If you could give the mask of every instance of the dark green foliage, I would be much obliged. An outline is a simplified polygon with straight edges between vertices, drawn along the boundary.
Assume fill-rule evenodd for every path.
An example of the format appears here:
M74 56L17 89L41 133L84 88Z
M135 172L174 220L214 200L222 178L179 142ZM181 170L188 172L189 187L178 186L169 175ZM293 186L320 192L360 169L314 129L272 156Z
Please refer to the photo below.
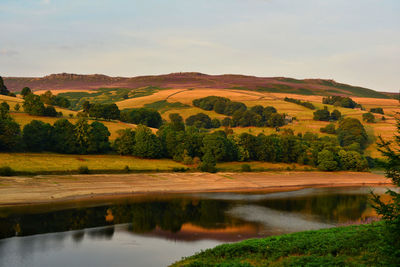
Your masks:
M356 151L350 151L340 150L338 153L340 164L341 164L340 169L344 170L359 171L364 171L368 169L368 163L366 159L361 156L361 154Z
M133 155L135 142L135 133L136 132L131 129L123 129L125 130L120 130L118 131L118 135L119 135L114 142L113 147L115 151L121 155Z
M379 107L375 108L371 108L370 111L372 113L382 114L383 116L384 112L383 109Z
M186 119L186 124L189 126L194 126L198 128L202 128L209 129L213 127L211 120L211 118L207 115L203 113L199 113L195 115L193 115L191 116Z
M324 109L318 110L313 113L314 117L313 118L314 120L323 121L329 121L331 118L330 113L326 106L325 105Z
M228 118L224 118L220 125L227 127L230 126L234 127L241 126L239 127L258 126L278 127L285 125L285 116L282 114L277 114L277 110L273 107L267 107L265 108L259 105L255 106L248 110L246 104L239 102L233 102L226 98L214 96L207 97L193 100L193 105L197 107L201 108L205 110L213 110L218 113L227 115L232 117L232 119Z
M211 151L207 151L202 158L202 161L200 166L200 170L204 172L209 172L213 173L217 172L216 165L216 160L214 156Z
M331 151L324 149L324 150L318 153L318 168L323 171L334 171L338 169L338 162L335 160L334 155Z
M97 104L99 103L91 104L87 104L85 101L84 106L84 108L87 109L89 105L88 115L91 117L98 119L98 118L102 118L108 120L115 120L120 118L120 111L116 104Z
M11 167L7 166L2 166L4 167L0 167L0 176L11 176L15 175L15 172Z
M52 138L52 127L50 124L40 121L36 120L32 120L30 123L24 126L22 136L25 147L28 151L38 152L51 150L50 146Z
M381 249L382 244L381 237L383 233L383 229L382 224L373 224L371 225L366 225L342 227L312 231L303 232L257 239L251 239L236 243L220 245L212 249L208 249L174 264L173 266L297 266L392 266L388 260L390 259Z
M373 194L373 206L378 214L382 216L385 222L386 229L384 237L386 244L385 248L387 254L391 256L393 265L400 266L400 194L394 190L388 189L386 193L392 200L388 202L381 200L380 196ZM380 151L386 159L384 166L385 168L385 174L387 178L391 179L392 183L398 188L400 187L400 154L397 148L400 144L400 122L397 118L397 134L396 134L393 142L384 141L380 136L377 143Z
M10 92L9 91L7 88L4 84L3 78L0 75L0 95L9 95Z
M31 90L29 87L25 87L21 90L21 94L24 98L25 97L33 92Z
M7 111L10 111L10 107L7 102L3 101L0 105L0 109L3 109Z
M177 102L169 102L166 100L162 100L147 104L144 105L145 108L152 109L159 111L162 113L171 109L183 109L188 108L191 106Z
M221 122L217 119L215 118L211 120L212 129L213 128L219 128L221 126Z
M30 115L40 116L44 115L45 107L39 96L32 94L28 94L25 98L25 100L23 104L24 111Z
M368 112L369 113L365 113L362 115L363 121L370 123L374 123L375 121L375 117L372 113Z
M0 151L9 151L18 150L21 142L21 133L19 124L15 122L13 118L9 115L9 111L6 106L7 105L0 105Z
M157 136L152 133L151 129L143 125L139 125L136 130L135 137L135 143L133 151L133 155L144 158L158 158L162 157L162 145L160 141L157 137Z
M330 115L330 119L331 121L335 121L340 120L342 116L341 112L335 109L335 110L332 111Z
M88 134L88 145L87 152L90 153L103 153L107 152L110 148L109 138L110 134L107 127L103 124L99 122L95 121L90 125L90 126Z
M306 101L302 101L298 99L291 98L285 97L284 100L285 101L297 104L305 107L312 110L314 110L317 108L310 102Z
M89 125L87 119L82 118L78 120L74 126L75 140L77 149L77 153L82 154L86 154L88 149L88 143L90 126Z
M342 107L347 108L353 108L360 107L362 106L358 104L350 98L349 97L335 96L330 96L323 98L322 103L324 104L328 104Z
M346 118L340 122L337 130L338 138L340 145L345 147L350 145L354 143L358 143L362 149L366 146L368 141L368 137L364 127L358 119L354 118Z
M168 115L171 122L171 126L172 130L177 131L183 131L185 130L185 126L183 120L183 118L177 113L172 113Z
M52 131L52 151L56 152L61 153L69 154L76 153L77 147L76 149L77 143L76 145L75 130L74 132L75 126L66 119L60 119L54 123Z
M20 105L18 102L14 107L15 112L16 111L19 111L20 109Z
M121 112L121 120L125 122L129 122L129 123L146 125L146 126L154 128L159 128L162 124L162 119L160 113L155 110L143 108L138 108L136 109L132 109L125 111Z
M206 135L203 140L203 146L202 150L204 155L208 154L212 156L217 162L226 161L233 161L237 160L238 151L237 148L236 143L231 140L227 138L226 134L222 131L218 131L211 134Z
M329 124L324 127L320 128L321 133L336 134L335 124L331 123Z
M45 107L43 114L43 116L53 117L57 117L59 114L53 106L49 106Z
M89 174L90 172L89 168L87 167L89 166L80 166L78 169L78 173L81 174Z
M67 108L70 107L70 103L68 99L64 97L60 96L56 96L51 93L51 91L46 91L44 94L40 95L40 99L44 104L58 106L63 108ZM23 90L25 94L24 97L29 94L30 94L30 89L24 91L25 87Z

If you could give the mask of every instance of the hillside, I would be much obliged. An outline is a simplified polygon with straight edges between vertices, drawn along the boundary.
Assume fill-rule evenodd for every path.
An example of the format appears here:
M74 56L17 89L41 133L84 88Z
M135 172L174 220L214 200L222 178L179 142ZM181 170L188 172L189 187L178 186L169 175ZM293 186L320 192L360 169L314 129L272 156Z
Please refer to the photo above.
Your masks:
M111 77L99 74L89 75L67 74L68 73L54 74L39 78L7 77L3 77L5 83L9 90L14 91L20 91L23 87L27 86L34 90L77 90L75 91L103 88L127 88L131 89L152 86L150 87L170 88L174 89L185 88L207 88L248 90L262 92L291 93L305 95L337 95L378 98L391 98L393 95L361 87L339 83L333 80L317 79L306 79L302 80L282 77L270 77L272 78L229 74L223 75L209 75L200 73L188 72L186 73L174 73L163 75L130 77Z

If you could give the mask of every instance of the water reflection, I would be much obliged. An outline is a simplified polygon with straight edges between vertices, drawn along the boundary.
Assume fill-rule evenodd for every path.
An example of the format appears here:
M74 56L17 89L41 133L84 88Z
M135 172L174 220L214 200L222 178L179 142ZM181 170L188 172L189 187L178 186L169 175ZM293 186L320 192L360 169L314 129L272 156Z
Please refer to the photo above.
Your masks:
M14 207L0 208L0 266L164 266L184 256L188 256L199 250L214 246L222 242L230 242L244 239L305 230L333 227L350 221L355 222L377 216L368 204L368 188L319 188L277 193L258 193L252 194L222 193L145 197L108 201L110 203L74 203L62 206L52 205L33 206L18 208Z

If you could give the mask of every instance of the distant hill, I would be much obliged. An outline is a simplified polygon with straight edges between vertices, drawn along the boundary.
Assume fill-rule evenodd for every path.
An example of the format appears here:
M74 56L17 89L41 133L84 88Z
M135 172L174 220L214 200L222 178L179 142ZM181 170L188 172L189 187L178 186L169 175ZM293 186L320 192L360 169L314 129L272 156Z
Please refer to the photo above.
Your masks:
M235 89L270 92L289 93L307 95L336 95L366 97L379 98L392 98L393 95L361 87L338 83L333 80L317 79L306 79L302 80L290 78L276 77L271 78L229 74L223 75L210 75L192 72L187 72L183 73L174 73L163 75L129 77L112 77L98 74L90 75L68 74L69 73L53 74L41 78L9 77L4 77L4 82L10 91L20 91L23 87L27 86L34 90L83 90L103 88L137 88L149 86L155 86L165 88L202 88Z

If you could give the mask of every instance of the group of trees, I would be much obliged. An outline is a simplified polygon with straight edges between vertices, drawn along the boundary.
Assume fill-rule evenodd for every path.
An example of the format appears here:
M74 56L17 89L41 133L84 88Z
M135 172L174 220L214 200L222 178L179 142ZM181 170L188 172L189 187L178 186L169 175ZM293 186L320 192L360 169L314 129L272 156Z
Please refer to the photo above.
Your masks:
M65 119L58 120L52 125L37 120L33 120L24 126L22 132L19 124L14 121L9 115L8 110L5 109L4 105L0 105L0 151L29 151L33 152L50 151L68 154L76 153L80 154L95 153L103 153L109 151L110 147L109 138L110 134L107 128L101 123L96 121L90 124L86 119L80 119L74 125Z
M58 96L53 95L51 91L46 91L46 92L40 95L40 99L44 104L61 107L64 108L69 108L71 104L70 105L70 101L66 98L61 96L56 95ZM30 88L26 87L21 91L21 95L22 95L25 97L27 94L27 92L30 92ZM25 93L24 91L25 89Z
M140 124L145 125L149 127L155 128L159 128L162 124L163 123L162 118L159 112L155 110L151 109L143 108L135 108L133 109L125 110L121 112L120 119L121 121L136 124Z
M375 113L384 115L384 112L382 108L380 107L376 107L378 108L371 108L370 111L371 113Z
M223 131L217 131L209 133L192 126L185 127L182 117L177 114L170 114L171 122L164 124L155 135L148 128L141 126L134 130L124 130L119 132L119 136L114 143L114 150L123 155L132 155L149 158L169 158L189 164L197 158L201 161L200 168L204 171L215 171L216 162L233 161L259 161L274 162L297 163L315 166L325 171L344 170L353 170L358 171L368 169L368 163L361 153L363 140L353 135L359 133L354 130L354 125L343 123L339 128L340 138L332 137L324 137L320 138L316 135L310 133L295 135L290 130L281 135L274 134L270 135L261 134L257 136L246 133L238 135L228 135Z
M369 123L374 123L375 121L375 116L370 112L366 112L368 113L364 113L362 116L364 122L365 121Z
M336 109L331 112L330 113L328 109L325 105L324 108L325 109L318 110L313 113L314 116L313 117L314 120L325 121L335 121L339 120L342 116L340 111L336 110Z
M285 96L284 101L294 103L305 107L312 110L314 110L317 108L310 102L306 101L302 101L298 99L290 98L286 97Z
M362 106L361 105L357 103L349 97L337 96L327 96L329 97L324 97L322 101L323 104L328 104L342 107L347 108L362 108Z
M228 117L222 120L221 125L225 126L236 127L240 126L241 127L255 126L260 127L266 126L269 127L279 127L285 125L285 114L278 114L276 109L273 107L264 107L260 105L255 106L250 109L243 103L239 102L234 102L227 98L215 96L211 96L207 97L193 100L193 105L197 107L201 108L205 110L213 110L217 113L226 115L232 117Z
M2 77L0 75L0 95L9 95L10 93L10 92L5 85Z
M89 116L90 117L98 119L98 118L102 118L108 120L115 120L120 119L120 111L117 105L113 103L114 104L104 104L96 103L92 104L88 101L83 102L83 112Z
M58 117L62 116L62 112L57 112L54 106L49 105L45 106L45 104L41 101L41 97L37 95L33 94L29 94L25 96L23 105L24 111L30 115L39 116Z

